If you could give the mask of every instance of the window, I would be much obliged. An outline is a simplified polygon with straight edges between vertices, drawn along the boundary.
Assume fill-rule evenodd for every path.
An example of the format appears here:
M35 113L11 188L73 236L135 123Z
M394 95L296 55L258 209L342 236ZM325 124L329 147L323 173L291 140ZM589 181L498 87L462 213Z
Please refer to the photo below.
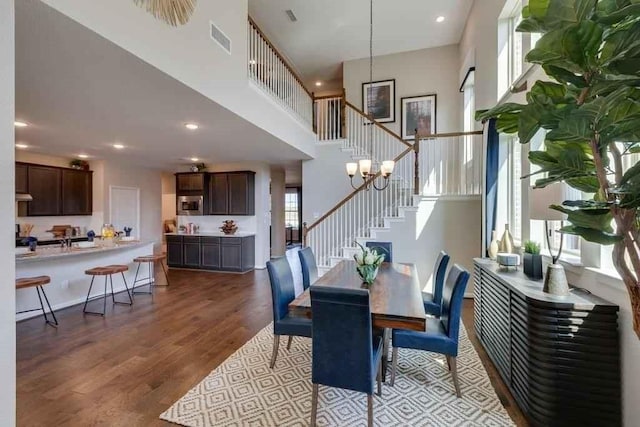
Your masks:
M285 223L287 227L299 228L300 222L300 216L299 193L297 188L287 188L285 195Z
M509 138L509 146L508 177L509 186L508 193L508 206L507 210L510 227L514 242L519 247L522 242L522 184L521 180L522 174L522 147L517 137L514 136Z

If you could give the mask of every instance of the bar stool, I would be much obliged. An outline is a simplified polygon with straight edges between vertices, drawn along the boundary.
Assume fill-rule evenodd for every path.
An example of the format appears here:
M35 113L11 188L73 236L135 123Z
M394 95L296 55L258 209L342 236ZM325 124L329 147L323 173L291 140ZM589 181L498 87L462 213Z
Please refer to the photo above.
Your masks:
M133 305L133 300L123 272L128 271L128 266L124 265L111 265L103 267L96 267L85 271L85 274L93 276L91 282L83 310L83 313L88 314L94 314L104 316L106 312L107 286L107 279L109 279L111 287L111 294L113 303L118 304ZM112 274L121 273L125 287L130 302L124 302L116 301L113 289L113 283ZM105 276L104 287L104 294L90 299L91 290L96 276ZM103 312L94 312L86 310L88 302L94 300L103 298Z
M152 254L154 255L141 256L134 259L133 262L138 263L134 281L132 288L132 294L152 294L152 289L155 285L155 263L160 262L168 285L170 284L168 274L163 261L166 259L166 255L162 254ZM148 277L144 278L138 279L140 268L142 263L148 263ZM145 281L146 279L149 290L148 292L135 290L137 283ZM145 286L146 285L142 285L138 287Z
M58 322L54 312L44 291L43 286L50 283L50 276L39 276L35 277L23 278L16 279L15 283L16 285L16 290L25 288L36 287L37 292L41 307L40 309L31 309L18 312L17 314L41 310L44 316L46 324L47 324L53 327L58 327ZM53 318L53 322L48 319L47 314L42 301L42 297L43 295L50 312Z

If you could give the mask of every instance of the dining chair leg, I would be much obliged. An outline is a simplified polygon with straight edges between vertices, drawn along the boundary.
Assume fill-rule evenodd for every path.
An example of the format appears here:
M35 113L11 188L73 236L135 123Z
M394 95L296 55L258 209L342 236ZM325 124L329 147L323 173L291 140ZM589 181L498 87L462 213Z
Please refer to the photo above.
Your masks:
M373 397L370 393L368 396L368 427L373 427Z
M292 342L293 336L290 336L288 337L287 350L290 350Z
M274 335L274 337L273 350L270 364L270 368L273 369L274 368L278 352L280 337L279 335Z
M459 399L461 397L461 393L458 379L457 366L456 357L451 356L447 356L447 359L450 367L454 385L456 393L456 395Z
M392 350L392 366L391 377L390 386L394 386L397 367L398 353L398 347L394 347Z
M446 356L447 366L448 364L448 370L451 371L451 364L450 357L448 356Z
M318 389L319 385L317 384L313 384L312 387L312 400L311 417L311 421L310 423L311 427L315 427L316 425L317 408L318 402Z
M378 365L377 378L377 392L378 396L382 397L382 386L381 388L382 382L382 362L380 361Z
M168 286L170 286L169 275L168 277L168 272L163 261L161 259L160 263L162 267L162 271L163 270L167 285Z

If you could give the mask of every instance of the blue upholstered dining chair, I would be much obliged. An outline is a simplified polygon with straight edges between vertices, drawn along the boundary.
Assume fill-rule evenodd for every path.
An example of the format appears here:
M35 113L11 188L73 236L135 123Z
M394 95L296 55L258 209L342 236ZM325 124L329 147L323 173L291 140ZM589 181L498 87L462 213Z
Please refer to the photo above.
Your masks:
M423 292L422 294L424 307L426 314L430 314L439 317L441 313L442 295L445 279L446 270L450 257L446 252L441 251L437 258L433 272L433 293L429 293Z
M375 249L378 254L384 254L385 258L384 262L393 262L392 255L392 242L387 242L369 241L365 243L367 248Z
M318 271L316 262L315 257L311 248L307 247L298 251L298 255L300 260L302 271L303 283L303 287L305 290L308 289L311 284L317 280L318 276Z
M391 377L391 385L394 386L398 357L398 348L410 348L444 354L451 372L457 397L461 397L460 389L458 380L456 359L458 352L458 338L463 299L465 290L470 274L463 268L456 264L452 268L449 273L443 291L442 312L440 318L427 318L426 332L420 332L404 330L392 330L393 362Z
M315 426L317 410L319 384L366 393L368 397L368 425L373 426L373 382L377 374L378 395L381 396L381 369L382 339L372 335L372 322L369 291L365 289L347 289L313 285L310 290L313 325L312 356L312 380L313 384L311 426Z
M290 348L293 336L311 337L311 320L306 318L294 317L289 316L288 310L288 306L295 298L294 282L292 272L286 257L280 257L267 262L267 266L271 287L272 295L273 317L274 339L273 351L270 364L270 369L275 366L280 340L280 336L285 335L289 336L289 340L286 349Z

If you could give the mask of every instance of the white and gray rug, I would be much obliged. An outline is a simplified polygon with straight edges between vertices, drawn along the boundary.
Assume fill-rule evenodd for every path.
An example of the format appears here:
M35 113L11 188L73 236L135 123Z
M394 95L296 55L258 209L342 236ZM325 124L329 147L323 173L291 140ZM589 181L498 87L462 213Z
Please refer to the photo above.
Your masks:
M160 416L161 419L185 426L203 427L208 426L309 426L311 405L311 340L295 337L290 351L286 350L286 338L282 339L275 368L271 370L268 366L272 348L272 326L268 325ZM461 327L458 366L462 395L461 399L456 398L452 381L444 357L433 353L403 349L399 350L398 374L394 388L383 384L382 397L374 396L374 418L376 426L514 426L512 421L498 399L479 358L467 336L466 331ZM320 386L318 426L366 426L366 394Z

